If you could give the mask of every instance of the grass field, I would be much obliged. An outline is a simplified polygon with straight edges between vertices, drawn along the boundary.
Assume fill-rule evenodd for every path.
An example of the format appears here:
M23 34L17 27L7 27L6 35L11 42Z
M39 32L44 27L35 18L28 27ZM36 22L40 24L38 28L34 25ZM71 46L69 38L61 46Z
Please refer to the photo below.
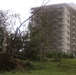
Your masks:
M36 66L36 70L30 70L27 72L28 71L22 72L14 72L16 71L10 72L1 72L0 75L76 75L76 59L64 59L60 62L55 62L51 61L43 62L34 62L34 63Z

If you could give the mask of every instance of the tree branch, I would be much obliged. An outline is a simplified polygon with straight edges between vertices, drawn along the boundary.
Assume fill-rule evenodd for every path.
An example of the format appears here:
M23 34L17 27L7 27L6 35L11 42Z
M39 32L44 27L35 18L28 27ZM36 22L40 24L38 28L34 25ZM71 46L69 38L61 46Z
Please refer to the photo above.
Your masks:
M36 13L42 9L42 6L44 6L51 1L49 0L44 4L44 0L43 1L43 2L39 9L32 15L21 23L17 29L16 29L14 38L11 42L10 46L9 46L8 50L12 50L11 48L12 48L15 42L18 31L23 24L31 18L36 14L38 14ZM11 51L11 52L12 52L13 51Z

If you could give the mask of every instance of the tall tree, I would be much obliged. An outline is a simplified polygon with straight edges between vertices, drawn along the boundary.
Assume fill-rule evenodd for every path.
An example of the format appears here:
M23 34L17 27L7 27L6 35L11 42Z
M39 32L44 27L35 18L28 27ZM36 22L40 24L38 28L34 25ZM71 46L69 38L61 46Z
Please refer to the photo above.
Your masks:
M29 29L30 29L30 40L32 42L32 45L31 45L33 49L33 50L39 51L41 55L42 58L44 58L46 56L47 51L49 50L48 48L49 48L49 38L50 38L50 23L49 23L49 17L48 16L49 15L49 12L48 11L47 12L46 11L44 11L44 8L42 9L36 15L34 15L34 17L32 17L31 22L29 26L31 27ZM38 8L36 9L33 8L33 14L35 12L35 10L37 10ZM46 13L48 13L46 14ZM47 14L48 14L48 15ZM38 50L37 50L38 49Z

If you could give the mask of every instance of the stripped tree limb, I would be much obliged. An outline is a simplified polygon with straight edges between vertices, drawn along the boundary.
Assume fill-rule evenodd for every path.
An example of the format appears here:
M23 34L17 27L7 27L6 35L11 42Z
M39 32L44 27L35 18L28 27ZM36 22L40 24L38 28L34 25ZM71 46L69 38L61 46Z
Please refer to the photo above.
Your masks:
M12 51L13 53L12 48L15 43L18 32L18 31L22 25L26 22L36 14L42 9L42 5L43 7L47 5L46 4L50 2L50 0L48 0L44 5L44 0L43 1L43 2L39 9L32 15L28 18L22 22L16 30L15 32L15 36L13 38L13 40L12 40L10 45L7 51L7 52L11 52L9 53L13 54Z

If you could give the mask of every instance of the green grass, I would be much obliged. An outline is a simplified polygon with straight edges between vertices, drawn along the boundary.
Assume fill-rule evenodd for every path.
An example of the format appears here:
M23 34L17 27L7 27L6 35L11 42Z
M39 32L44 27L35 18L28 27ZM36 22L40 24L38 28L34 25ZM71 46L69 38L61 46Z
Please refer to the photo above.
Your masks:
M1 72L0 75L76 75L76 59L64 59L60 62L54 62L50 61L44 62L35 62L33 63L37 66L36 67L35 66L36 70L31 70L23 72L14 72L16 71L10 72Z

